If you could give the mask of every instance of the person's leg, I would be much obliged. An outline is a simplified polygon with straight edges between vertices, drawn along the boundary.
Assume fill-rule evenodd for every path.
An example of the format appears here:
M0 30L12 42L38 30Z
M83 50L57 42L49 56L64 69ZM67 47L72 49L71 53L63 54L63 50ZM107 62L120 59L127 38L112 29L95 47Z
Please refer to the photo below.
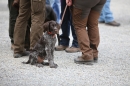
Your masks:
M51 8L52 6L53 8L53 4L55 3L55 0L49 0Z
M104 5L99 18L99 22L103 23L107 23L113 21L114 19L113 20L113 15L111 11L110 10L110 0L107 0L105 4Z
M102 12L101 10L100 16L98 20L100 23L105 23L105 14L104 10L105 11L103 6Z
M62 33L60 36L61 40L60 39L60 44L65 46L69 46L69 41L70 41L69 37L70 33L70 22L69 21L70 17L69 12L69 8L67 8L66 12L63 19L61 27ZM66 5L66 2L63 0L61 2L61 18L63 15L64 10Z
M100 15L100 12L92 10L91 10L89 15L88 18L87 26L88 28L88 33L90 42L90 46L93 50L93 56L94 58L98 58L98 48L97 50L99 43L99 32L98 23L98 19Z
M78 40L78 43L80 47L82 54L82 56L75 59L75 62L79 62L82 61L80 62L85 61L93 61L93 51L90 47L90 43L89 39L88 32L86 29L87 19L88 21L88 16L84 17L86 18L82 17L81 18L82 12L82 10L78 9L73 7L72 14L73 22L75 29Z
M8 0L9 14L9 36L11 40L11 44L13 45L14 43L13 36L14 32L14 28L17 16L18 16L18 10L12 6L14 0ZM13 48L13 47L12 46L12 48Z
M103 8L104 13L105 17L105 23L112 22L114 20L113 15L110 9L110 1L112 0L107 0Z
M120 23L119 23L115 21L114 20L113 14L110 9L110 4L111 0L107 0L107 1L104 7L105 17L105 22L107 25L116 26L120 26Z
M70 17L69 22L70 20L70 27L71 25L70 29L71 27L72 36L73 38L71 47L66 48L66 52L71 53L79 52L80 50L79 46L78 45L77 37L75 32L74 27L72 23L72 19L70 11L69 13Z
M30 50L30 35L31 23L31 18L29 18L27 26L26 34L25 39L25 43L24 47L27 51ZM30 17L31 17L31 16L30 15Z
M70 20L71 26L72 38L73 36L72 47L74 47L79 48L77 38L74 27L72 23L72 17ZM70 15L71 15L71 14L70 13Z
M110 9L110 4L111 0L107 0L102 10L102 12L100 16L99 21L101 23L106 23L107 25L116 26L120 26L120 23L118 23L115 21L114 20L113 14Z
M49 5L51 5L50 0L46 0L46 4Z
M99 4L98 2L97 4L98 5L96 5L93 7L92 7L88 17L88 20L87 25L89 38L90 42L90 46L93 50L93 55L95 62L98 58L98 48L97 50L100 40L99 31L98 24L98 20L103 7L106 1L107 0L100 0Z
M60 9L61 11L60 7L61 5L60 4L60 0L54 0L54 2L52 6L52 8L53 8L55 13L56 13L57 18L57 22L60 23Z
M30 16L31 9L30 8L31 5L29 0L20 0L20 5L19 14L16 21L14 32L14 53L20 53L24 51L25 36L26 33L27 23Z
M60 39L60 45L56 47L55 46L55 50L62 50L66 49L69 45L70 37L69 39L70 31L70 19L69 8L67 8L66 11L66 13L65 13L61 27L62 33L60 36L61 41ZM61 17L62 17L66 4L65 0L61 0Z
M32 48L34 47L36 43L40 38L43 34L43 26L45 19L45 0L31 0L31 13L32 11L31 16L31 20L32 18L31 22L32 22L31 26L30 41L30 49L34 49Z

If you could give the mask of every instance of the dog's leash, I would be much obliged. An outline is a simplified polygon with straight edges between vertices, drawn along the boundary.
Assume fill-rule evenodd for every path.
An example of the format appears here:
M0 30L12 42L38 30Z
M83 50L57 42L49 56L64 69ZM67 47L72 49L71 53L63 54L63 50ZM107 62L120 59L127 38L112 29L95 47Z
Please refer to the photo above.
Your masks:
M63 20L67 7L67 5L66 5L61 19L60 23L60 27L61 27ZM60 37L58 33L57 35L58 41L58 45L60 45Z
M67 7L67 5L66 5L63 13L62 18L60 22L60 26L62 24L63 20Z

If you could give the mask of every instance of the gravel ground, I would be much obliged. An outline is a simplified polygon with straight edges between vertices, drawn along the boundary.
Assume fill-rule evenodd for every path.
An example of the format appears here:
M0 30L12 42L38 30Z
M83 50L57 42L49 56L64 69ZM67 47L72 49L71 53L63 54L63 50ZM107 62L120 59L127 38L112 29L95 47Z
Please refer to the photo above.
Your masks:
M75 64L73 60L76 57L81 54L80 52L76 53L67 53L64 51L55 51L55 63L59 64L57 69L48 68L50 67L48 66L44 66L43 68L39 68L35 66L27 65L20 63L28 60L28 57L17 58L13 58L13 52L10 48L10 40L8 36L8 23L9 14L8 10L7 5L8 2L4 0L0 0L0 52L0 86L130 86L130 9L129 11L130 5L129 6L130 0L112 0L111 5L111 9L113 13L115 20L121 23L121 27L116 27L108 26L104 24L99 24L101 40L99 47L99 59L98 63L94 63L93 65L83 65ZM70 35L71 39L72 41L72 35L71 37Z

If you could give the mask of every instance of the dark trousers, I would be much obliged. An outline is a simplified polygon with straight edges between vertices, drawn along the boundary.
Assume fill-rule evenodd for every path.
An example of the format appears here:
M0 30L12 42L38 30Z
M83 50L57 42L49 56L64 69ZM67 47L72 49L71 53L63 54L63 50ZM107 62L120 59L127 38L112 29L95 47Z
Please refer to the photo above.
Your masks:
M8 0L9 14L9 36L11 40L11 44L14 44L13 36L15 23L16 21L16 19L18 15L18 10L13 7L12 5L14 0Z
M61 27L62 33L60 36L61 40L60 39L60 44L65 46L69 46L70 38L69 39L70 33L70 28L72 33L73 38L72 45L74 47L80 47L78 46L77 37L75 33L74 26L72 25L72 21L71 14L69 8L70 7L68 7L65 14ZM61 18L62 16L66 5L66 1L65 0L61 0Z
M9 14L9 36L11 40L11 44L14 44L14 39L13 35L14 33L14 29L17 17L19 13L18 9L14 8L12 5L14 0L8 0ZM30 47L30 27L27 26L26 34L25 39L25 46L23 47L28 48ZM28 22L29 26L31 23L32 22Z

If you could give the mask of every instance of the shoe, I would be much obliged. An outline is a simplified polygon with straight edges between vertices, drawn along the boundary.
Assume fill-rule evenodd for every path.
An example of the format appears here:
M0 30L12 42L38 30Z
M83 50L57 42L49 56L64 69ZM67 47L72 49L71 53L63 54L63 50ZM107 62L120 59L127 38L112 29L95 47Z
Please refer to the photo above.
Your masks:
M113 21L105 24L108 24L106 25L116 26L120 26L120 23L115 22L117 21Z
M24 47L26 50L26 51L30 51L30 45L29 44L25 44Z
M89 62L90 63L94 61L93 57L90 55L89 56L87 55L83 56L79 56L73 60L75 61L73 62L80 64L84 64Z
M71 53L80 52L80 48L73 47L69 47L64 50L68 53Z
M68 46L58 45L60 46L55 47L56 52L57 51L61 51L65 50Z
M26 51L31 51L30 48L25 48Z
M25 51L21 53L16 53L12 56L14 56L14 58L18 58L23 56L27 56L31 53L29 51Z

